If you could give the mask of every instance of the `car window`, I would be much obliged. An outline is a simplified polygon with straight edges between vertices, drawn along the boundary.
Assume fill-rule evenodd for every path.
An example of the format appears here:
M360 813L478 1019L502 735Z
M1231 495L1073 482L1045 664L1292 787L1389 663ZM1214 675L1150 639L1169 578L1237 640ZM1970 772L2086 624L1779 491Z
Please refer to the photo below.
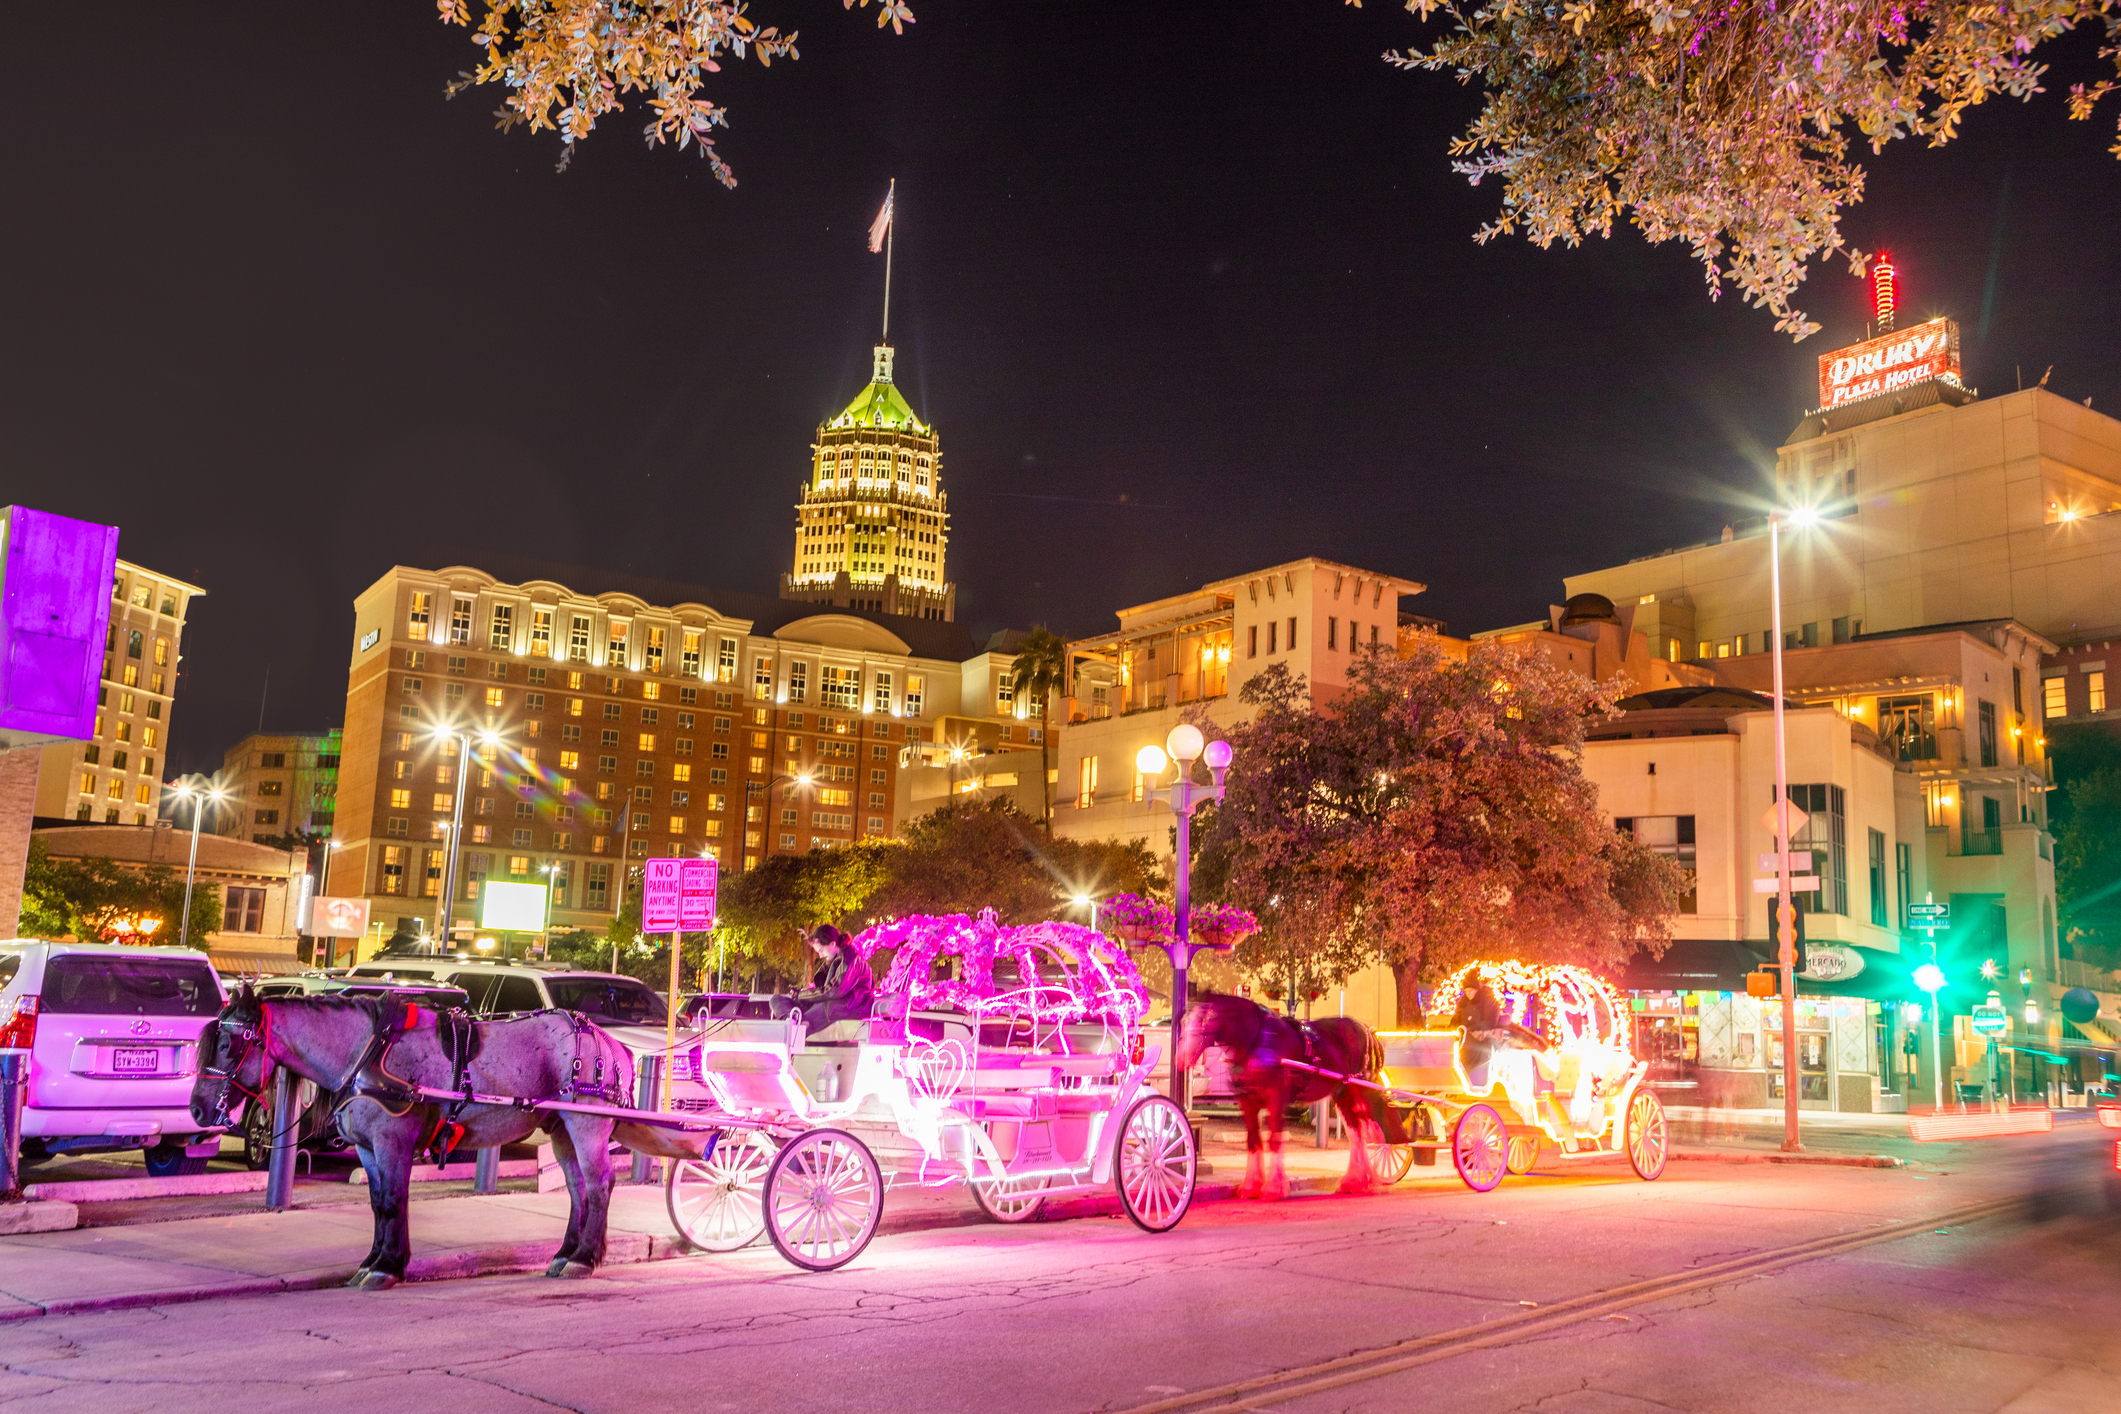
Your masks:
M540 995L535 980L529 977L504 975L497 978L496 985L483 1010L496 1014L543 1010L546 1004Z
M440 969L431 964L407 963L391 963L366 965L353 969L350 975L358 977L393 977L418 980L433 978Z
M627 978L559 977L545 979L555 1007L581 1012L593 1020L632 1025L665 1025L665 1008L658 994L641 982Z
M172 958L135 958L78 954L53 957L45 969L40 1009L46 1013L184 1016L213 1016L219 1012L223 999L207 962Z
M0 988L9 983L17 975L20 966L21 954L12 953L0 954Z
M474 1012L483 1013L489 1010L487 1003L496 975L490 972L458 972L452 976L438 980L463 989L466 995L465 1007Z

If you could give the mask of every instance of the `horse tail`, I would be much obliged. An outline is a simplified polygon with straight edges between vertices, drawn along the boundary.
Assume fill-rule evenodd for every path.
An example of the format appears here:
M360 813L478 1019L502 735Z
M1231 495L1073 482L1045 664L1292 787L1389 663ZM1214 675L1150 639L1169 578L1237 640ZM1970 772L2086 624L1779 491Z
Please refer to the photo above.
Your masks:
M1373 1078L1382 1072L1385 1061L1385 1056L1383 1043L1374 1030L1365 1025L1364 1075Z

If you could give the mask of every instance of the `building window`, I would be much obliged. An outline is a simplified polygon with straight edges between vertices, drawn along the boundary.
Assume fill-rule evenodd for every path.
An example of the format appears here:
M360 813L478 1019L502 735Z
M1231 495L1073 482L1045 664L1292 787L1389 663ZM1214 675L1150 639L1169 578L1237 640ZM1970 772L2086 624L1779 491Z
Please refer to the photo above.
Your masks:
M512 648L512 605L496 605L492 611L489 634L489 644L491 648L505 651Z
M821 691L823 705L851 711L860 709L860 692L859 669L825 665L821 671Z
M410 809L410 789L393 789L390 793L390 803L392 809Z
M1615 826L1655 852L1672 859L1679 865L1685 876L1685 883L1676 912L1695 915L1698 908L1695 816L1622 817L1615 820Z
M570 625L568 655L570 661L587 663L589 659L592 625L590 617L585 615L572 615Z
M1297 646L1297 619L1294 615L1287 618L1286 645L1287 650L1294 651Z
M1934 726L1934 697L1928 693L1915 696L1883 698L1878 699L1878 730L1882 741L1890 747L1901 761L1936 760L1937 750Z
M2047 677L2043 681L2043 713L2046 718L2058 718L2066 715L2066 677L2059 675Z
M2091 671L2087 674L2088 686L2088 711L2095 713L2107 711L2104 675L2103 671Z
M797 662L790 664L788 672L788 687L787 700L792 703L802 703L807 699L808 667L806 663Z
M472 630L473 599L460 597L452 597L449 643L458 645L469 644Z
M1872 828L1868 833L1868 852L1870 895L1870 923L1880 927L1889 926L1885 871L1886 839L1881 831Z
M1822 880L1818 891L1795 895L1800 911L1830 912L1846 917L1849 911L1846 848L1845 794L1842 787L1824 784L1791 785L1790 800L1811 817L1789 842L1792 852L1810 852L1813 857L1812 871Z
M416 641L425 641L429 635L431 617L432 593L425 591L413 591L410 596L410 606L408 616L408 635ZM133 640L137 643L139 635L135 634Z
M659 626L648 626L643 661L644 670L651 672L662 672L665 653L666 630Z
M901 698L901 716L911 718L921 717L923 707L925 682L923 677L909 674L904 692Z
M261 825L274 825L278 823L278 810L261 810L254 811L254 824Z
M386 836L393 838L406 838L408 834L407 821L401 817L392 817L386 821Z
M588 907L601 909L609 906L611 866L607 863L592 863L587 866L585 881L585 902ZM603 842L601 838L596 842L600 853Z
M652 733L640 733L638 737L638 749L645 753L653 753L656 749L656 735Z
M1984 767L1994 767L1998 765L1997 729L1995 704L1982 699L1978 704L1978 735L1980 764Z
M757 657L754 663L754 697L758 700L770 700L773 695L774 676L772 659L768 657Z
M1258 657L1258 628L1256 624L1247 627L1247 658L1254 658Z
M1328 623L1328 639L1327 646L1328 650L1338 650L1338 617L1329 616Z
M701 676L702 636L700 632L695 630L683 630L681 644L681 673L688 678Z
M385 846L382 851L380 890L385 895L402 896L405 891L405 846Z
M608 624L607 649L605 663L607 667L622 669L627 666L629 622L613 620Z

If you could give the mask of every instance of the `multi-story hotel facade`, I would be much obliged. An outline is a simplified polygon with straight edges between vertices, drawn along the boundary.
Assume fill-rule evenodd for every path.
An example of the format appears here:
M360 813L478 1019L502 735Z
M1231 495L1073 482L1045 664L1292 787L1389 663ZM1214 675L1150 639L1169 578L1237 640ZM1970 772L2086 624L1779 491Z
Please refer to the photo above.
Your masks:
M178 679L182 635L191 601L206 590L122 559L116 562L108 633L93 737L87 741L54 744L42 750L35 804L36 817L105 824L152 826L161 816L161 768L166 757Z
M228 796L217 813L210 808L207 819L217 835L263 843L292 835L331 835L334 827L339 763L343 745L340 729L321 732L252 734L227 751L218 783Z
M1031 726L995 698L996 669L954 622L604 577L613 586L594 593L546 578L507 583L478 568L392 568L356 599L328 894L370 898L373 917L433 933L460 770L468 764L456 914L468 918L486 878L552 883L554 928L603 929L620 902L621 861L686 854L715 856L734 872L770 856L891 834L902 755L934 740L943 721L984 720L1023 733ZM473 757L460 762L451 729L470 733Z

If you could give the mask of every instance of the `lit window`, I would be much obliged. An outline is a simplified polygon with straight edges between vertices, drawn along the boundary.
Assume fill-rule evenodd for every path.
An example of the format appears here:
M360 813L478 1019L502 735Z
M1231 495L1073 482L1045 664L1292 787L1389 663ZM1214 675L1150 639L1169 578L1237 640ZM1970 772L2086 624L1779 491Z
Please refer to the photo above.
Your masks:
M675 763L672 768L672 781L689 782L691 778L691 769L689 764L683 763Z
M416 640L425 640L428 636L431 618L432 593L424 591L413 591L410 596L408 619L409 636Z
M2095 713L2107 711L2105 685L2105 675L2103 671L2095 671L2087 673L2088 691L2088 710Z
M686 833L686 816L671 815L669 819L668 833L674 835L682 835Z
M533 657L550 657L552 650L553 624L555 610L533 607L529 651Z
M638 749L643 752L653 752L656 748L656 735L652 733L641 733L638 737Z
M501 708L504 703L504 690L497 687L489 687L485 693L485 701L487 706L491 708Z
M489 645L493 649L507 650L512 648L512 605L498 605L493 608L490 624Z
M2043 705L2044 715L2049 718L2056 718L2066 715L2066 678L2062 676L2054 676L2043 679Z
M393 789L390 793L390 804L393 809L405 809L410 808L411 793L409 789Z

